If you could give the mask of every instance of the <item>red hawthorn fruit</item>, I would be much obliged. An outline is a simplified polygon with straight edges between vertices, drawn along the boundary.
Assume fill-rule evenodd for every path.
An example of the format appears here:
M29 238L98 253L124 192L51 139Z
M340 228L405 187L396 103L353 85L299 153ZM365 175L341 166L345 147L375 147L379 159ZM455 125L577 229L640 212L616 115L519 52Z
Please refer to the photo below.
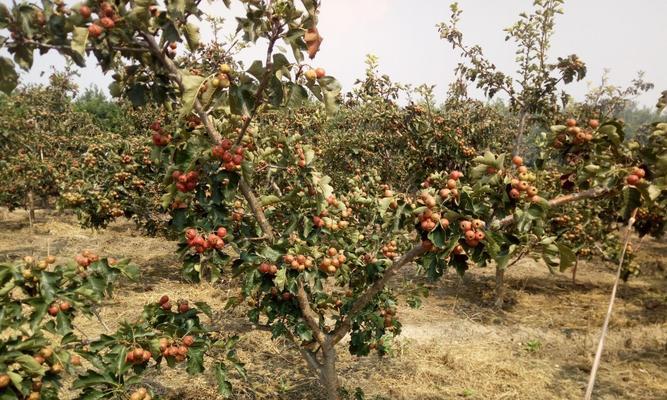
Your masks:
M177 179L178 179L178 182L183 184L187 183L189 179L187 174L180 174Z
M316 68L315 70L316 76L318 79L323 78L326 74L325 70L322 68Z
M644 169L640 167L634 167L632 173L633 174L639 177L640 178L644 178L646 173Z
M183 337L183 343L186 347L190 347L194 342L194 337L189 335Z
M451 179L458 180L462 177L463 177L463 173L459 171L455 170L451 172L449 176L450 176Z
M465 237L467 241L470 241L475 239L476 235L475 231L469 230L465 232Z
M521 156L515 155L512 159L512 163L517 167L522 166L523 164L523 160Z
M178 306L178 312L180 313L184 313L188 311L190 309L187 301L183 301L185 302L181 302Z
M509 196L513 199L519 199L521 195L519 191L515 188L512 188L509 193Z
M232 162L237 165L239 165L241 164L243 160L243 156L237 154L233 156Z
M142 362L147 362L151 359L152 355L150 351L147 350L143 352Z
M126 362L129 363L134 363L135 360L134 353L133 351L129 351L126 356Z
M103 32L103 28L100 26L96 24L92 24L88 26L89 35L90 37L95 38L99 37Z
M187 177L188 181L194 181L198 180L199 174L197 171L190 171L189 173L188 171Z
M187 187L182 183L178 182L176 185L177 190L181 192L185 192L187 191Z
M134 349L132 353L133 353L134 359L138 361L142 360L142 359L144 355L144 350L141 348L137 348L135 349Z
M168 295L164 295L160 298L159 303L161 305L162 305L168 302L169 302L169 298Z
M600 125L599 120L595 119L590 119L588 123L591 128L593 129L597 129L599 126Z
M228 171L234 171L236 168L236 164L235 164L231 161L224 163L224 169Z
M59 308L60 308L61 311L66 312L70 310L71 308L71 307L70 303L65 301L61 303Z
M79 9L79 14L85 19L86 19L90 18L91 14L91 8L85 5L82 5Z
M185 231L185 236L188 240L192 240L193 239L197 236L197 232L196 229L192 228L190 228Z
M469 221L461 221L459 225L461 230L464 232L470 231L472 228L472 223Z
M99 20L101 26L107 29L111 29L115 27L115 23L114 20L108 17L104 17Z
M480 241L484 240L485 236L484 232L480 231L476 231L478 232L475 232L475 240Z
M177 181L182 174L181 171L177 170L174 170L171 175L173 180Z
M196 187L196 182L194 181L188 181L185 185L186 191L191 191L195 189Z
M236 148L234 152L235 152L235 154L239 155L243 155L244 153L244 148L241 146L240 146Z
M163 310L167 311L171 310L172 306L170 302L168 301L160 305Z
M633 185L633 186L638 184L640 180L640 177L634 174L632 174L627 176L626 181L628 185Z
M575 119L571 118L570 118L566 120L566 126L569 127L575 127L577 125L577 121Z
M227 163L232 161L233 159L233 155L228 151L226 151L222 154L221 158L223 162Z
M232 148L233 144L231 140L226 138L220 142L220 144L224 150L229 150Z
M153 144L157 146L161 146L163 141L161 133L155 132L152 134L152 140Z
M50 315L55 317L58 313L60 310L60 308L56 305L51 305L48 309L49 316Z
M221 238L225 238L227 234L227 232L226 228L222 227L219 227L217 230L217 236Z
M321 218L317 216L313 216L312 219L314 226L321 228L324 224L324 223Z
M150 125L150 129L154 131L161 131L161 123L159 121L155 121Z

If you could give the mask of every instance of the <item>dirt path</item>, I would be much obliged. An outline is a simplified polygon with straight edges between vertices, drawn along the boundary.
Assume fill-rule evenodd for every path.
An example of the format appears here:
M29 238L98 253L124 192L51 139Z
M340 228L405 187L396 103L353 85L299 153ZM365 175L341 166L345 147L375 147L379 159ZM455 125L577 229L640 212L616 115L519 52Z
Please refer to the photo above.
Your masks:
M613 266L597 262L580 264L576 286L572 284L569 275L550 275L545 267L528 260L515 266L507 274L510 301L507 309L501 312L492 310L493 274L492 269L473 269L464 281L453 272L431 287L431 293L418 310L400 307L398 315L404 327L391 357L351 357L342 345L339 350L340 372L346 387L361 387L369 398L410 399L581 399L583 393L613 279ZM157 238L142 237L129 222L117 223L106 230L97 232L80 229L72 217L38 213L34 233L30 232L25 212L13 212L0 222L0 261L29 254L44 255L49 244L52 254L65 259L86 248L108 256L129 257L142 267L142 278L137 282L124 282L103 310L102 317L112 329L121 321L137 318L144 303L155 300L162 292L178 298L206 301L219 311L220 321L230 332L242 334L239 351L248 371L247 379L235 381L236 399L317 399L319 395L316 383L287 344L270 340L269 333L248 331L243 309L222 311L225 301L235 291L231 285L188 284L180 281L174 243ZM594 399L667 399L667 243L645 241L641 258L644 274L620 288ZM189 378L181 370L165 370L162 375L150 376L148 383L170 399L216 399L211 375ZM102 328L93 320L81 320L78 325L90 335L100 334ZM412 271L407 271L400 283L421 282Z

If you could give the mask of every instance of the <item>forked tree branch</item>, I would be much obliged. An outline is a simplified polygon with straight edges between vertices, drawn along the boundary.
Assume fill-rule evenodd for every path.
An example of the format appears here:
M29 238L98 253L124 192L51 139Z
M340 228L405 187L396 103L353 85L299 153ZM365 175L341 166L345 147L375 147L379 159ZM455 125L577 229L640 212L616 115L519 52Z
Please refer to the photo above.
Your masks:
M415 246L392 264L384 273L382 277L366 289L356 300L353 304L350 310L344 318L339 326L335 329L331 335L331 341L334 345L340 341L347 334L351 327L351 320L355 318L385 287L390 279L404 266L426 253L427 249L421 243Z
M264 234L269 240L274 241L275 237L271 226L268 221L260 204L249 185L241 175L239 183L239 187L259 225ZM171 59L166 56L153 36L143 31L141 34L146 41L151 52L155 57L159 59L164 66L169 72L171 79L178 85L180 90L184 90L180 71ZM212 121L199 100L195 97L193 108L199 117L212 141L217 144L222 141L222 137L214 125Z

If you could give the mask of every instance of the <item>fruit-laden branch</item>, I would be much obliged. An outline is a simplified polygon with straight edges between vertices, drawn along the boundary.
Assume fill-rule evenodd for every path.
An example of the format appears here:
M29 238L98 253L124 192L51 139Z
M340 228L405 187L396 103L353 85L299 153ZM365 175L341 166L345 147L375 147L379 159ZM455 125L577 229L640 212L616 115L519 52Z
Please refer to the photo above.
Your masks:
M260 204L253 192L251 188L241 175L239 183L240 190L244 196L264 235L272 242L275 238L272 228L268 221ZM141 32L142 36L146 41L152 54L161 61L170 74L171 79L175 81L178 85L180 89L183 93L184 89L180 72L172 60L168 58L157 43L154 37L146 32ZM215 127L199 100L195 97L193 107L212 141L216 144L222 142L222 137Z
M427 248L421 243L414 247L397 260L386 270L381 278L366 289L357 299L353 304L351 308L339 326L334 331L331 335L331 343L336 344L347 334L351 327L351 320L355 318L373 299L377 295L384 289L388 282L401 268L427 252Z
M312 310L309 299L304 287L303 282L299 279L296 296L298 303L305 321L313 333L314 336L318 343L324 345L326 341L326 337L319 325L319 315Z
M74 51L71 46L64 45L48 44L28 39L24 39L20 42L25 45L34 46L42 50L55 50L62 51L60 50ZM144 47L134 47L114 46L110 46L111 49L115 51L125 52L146 53L151 51L148 48ZM85 48L86 53L87 52L96 50L92 45Z
M566 195L558 196L548 201L548 205L551 207L556 207L564 204L588 199L592 199L604 196L612 193L612 189L606 188L596 188ZM491 224L491 226L497 229L504 227L513 223L515 218L513 214L507 216L500 220Z

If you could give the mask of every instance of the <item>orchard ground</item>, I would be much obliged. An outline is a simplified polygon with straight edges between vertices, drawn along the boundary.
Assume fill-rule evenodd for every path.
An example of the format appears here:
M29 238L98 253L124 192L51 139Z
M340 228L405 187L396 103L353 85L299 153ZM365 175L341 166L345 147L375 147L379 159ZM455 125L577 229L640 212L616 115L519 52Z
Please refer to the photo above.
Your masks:
M403 325L403 333L396 342L394 355L381 359L376 356L354 359L341 347L339 351L340 375L346 388L362 387L368 398L411 399L577 399L583 395L614 275L614 265L600 261L579 263L576 285L571 283L571 273L551 275L543 265L527 259L512 267L506 275L509 300L506 310L496 311L491 307L493 292L493 268L473 268L463 281L451 270L443 281L436 283L418 311L402 306L397 313ZM232 311L222 309L227 299L236 293L232 282L191 284L180 280L176 243L141 235L130 221L122 220L102 231L82 230L73 216L39 211L32 233L25 211L0 212L0 258L14 259L30 254L45 255L49 244L51 252L64 262L85 248L106 256L129 257L141 267L142 277L136 282L122 282L101 311L101 319L114 331L120 321L139 318L144 303L155 301L163 294L193 301L206 301L217 311L215 323L223 332L240 333L239 354L247 369L247 380L234 380L235 399L316 399L320 397L318 382L308 372L298 354L287 342L270 340L270 333L251 330L242 306ZM620 287L596 388L595 399L659 399L667 393L667 243L646 239L637 245L642 274ZM147 384L168 399L216 399L214 378L209 374L191 377L177 370L164 369L160 375L148 375ZM97 320L82 319L76 324L88 337L96 337L105 330ZM417 279L414 269L408 269L394 285Z

